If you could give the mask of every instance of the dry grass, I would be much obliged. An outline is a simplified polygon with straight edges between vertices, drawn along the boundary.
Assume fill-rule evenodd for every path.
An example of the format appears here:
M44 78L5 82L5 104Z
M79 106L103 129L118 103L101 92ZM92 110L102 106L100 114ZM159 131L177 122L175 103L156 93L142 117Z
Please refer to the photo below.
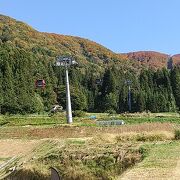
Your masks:
M16 176L21 179L24 176L28 176L32 178L41 179L49 179L49 167L54 166L59 168L59 172L67 179L72 179L75 177L79 179L95 179L99 178L110 179L112 174L114 176L120 173L125 169L139 161L142 157L139 149L142 144L147 141L148 143L160 141L163 143L163 141L174 139L174 129L178 129L179 126L172 123L162 123L158 122L154 123L150 123L132 124L128 124L121 126L102 127L84 126L79 126L78 124L70 125L54 125L32 126L31 125L20 127L22 126L5 126L0 128L0 158L7 158L18 155L27 155L31 161L27 161L23 166L24 168ZM38 147L35 151L31 151L36 147Z
M7 139L5 140L0 140L0 158L7 158L15 156L22 156L27 154L33 150L34 148L40 144L40 141L34 140L17 140Z
M138 131L138 133L134 132L124 133L120 135L118 135L117 134L116 139L118 142L135 141L141 141L143 142L148 141L152 142L153 141L161 141L172 140L174 137L174 133L169 131L153 131L151 132L143 132L139 133Z
M146 141L151 142L161 141L161 143L174 138L174 127L166 123L153 123L151 124L132 125L117 127L103 127L99 128L95 127L79 127L69 126L49 128L32 128L19 131L19 136L23 131L27 136L27 132L31 134L30 138L49 138L42 140L20 140L16 139L12 140L1 140L3 146L2 151L4 152L6 148L10 145L11 151L8 152L2 156L7 157L17 154L28 154L30 160L23 164L23 168L16 175L21 180L23 176L30 177L33 179L49 179L49 166L57 167L61 175L66 179L95 179L102 178L109 179L121 173L126 169L142 159L142 155L139 147ZM27 149L34 147L38 145L36 150L30 153ZM11 135L18 135L11 131ZM25 149L23 149L23 145L25 145Z
M33 178L46 179L49 175L48 171L50 166L56 167L63 178L64 179L92 180L99 179L110 179L123 171L141 160L141 154L139 150L139 146L130 144L115 144L111 142L110 138L108 142L99 143L99 141L92 143L91 139L87 139L84 144L84 139L72 139L67 139L64 144L63 140L63 147L61 141L47 141L38 148L35 152L35 158L25 164L23 170L16 173L16 177L20 178L20 179L24 176Z
M86 137L99 136L102 134L114 134L116 135L124 133L134 132L139 133L146 132L159 131L174 132L175 127L177 129L173 124L169 123L143 123L145 124L130 125L126 125L115 127L96 127L76 126L65 126L45 127L31 127L33 126L27 127L5 127L0 129L0 137L1 139L8 138L6 139L13 138L18 138L33 139L54 138L77 138Z

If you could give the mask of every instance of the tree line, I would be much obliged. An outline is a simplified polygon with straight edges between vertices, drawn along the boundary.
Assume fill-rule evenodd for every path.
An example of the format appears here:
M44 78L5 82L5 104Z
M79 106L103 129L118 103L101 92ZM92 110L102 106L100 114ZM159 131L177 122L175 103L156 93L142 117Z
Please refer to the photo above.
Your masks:
M149 69L142 69L138 72L132 69L126 69L122 66L110 65L104 65L103 70L99 71L95 64L91 63L91 64L74 67L69 69L70 83L72 106L72 110L82 110L92 112L115 112L120 113L129 111L128 106L128 87L125 82L130 79L131 83L131 96L132 112L141 112L145 111L158 112L178 111L180 107L180 67L176 66L172 70L162 69L157 70ZM65 76L64 69L59 67L55 67L52 59L50 59L45 55L37 54L12 46L11 43L0 43L0 111L2 114L31 113L35 113L45 111L49 111L53 104L57 103L61 105L65 108ZM46 87L43 89L39 89L35 87L35 81L38 79L45 79L46 83Z
M107 69L103 75L102 80L102 85L96 85L94 89L89 89L89 94L91 94L90 98L90 102L94 102L92 108L91 106L92 111L103 112L107 112L112 111L120 113L129 111L128 102L128 89L127 80L131 80L131 112L141 112L145 111L158 112L174 112L180 109L180 67L175 67L170 71L166 69L160 69L156 71L152 69L141 70L139 74L132 72L120 70L115 67L111 67ZM89 82L92 84L94 82Z

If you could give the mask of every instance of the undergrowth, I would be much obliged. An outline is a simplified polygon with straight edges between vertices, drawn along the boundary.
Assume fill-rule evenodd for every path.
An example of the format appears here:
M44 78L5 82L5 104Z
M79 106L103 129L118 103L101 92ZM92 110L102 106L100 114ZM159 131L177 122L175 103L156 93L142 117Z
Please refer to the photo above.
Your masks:
M25 177L29 180L50 179L50 174L46 173L50 167L55 167L58 171L62 179L86 180L107 179L113 179L120 174L129 167L142 160L142 156L141 152L138 146L130 144L126 144L110 143L105 142L104 144L92 143L93 141L89 140L86 142L82 139L72 139L68 141L63 145L60 143L54 143L49 141L50 145L47 144L43 146L36 150L36 154L38 154L37 159L31 160L27 166L29 170L26 168L22 169L14 174L15 178L16 176L20 180ZM40 167L45 169L43 173L40 169ZM44 153L44 149L46 153Z

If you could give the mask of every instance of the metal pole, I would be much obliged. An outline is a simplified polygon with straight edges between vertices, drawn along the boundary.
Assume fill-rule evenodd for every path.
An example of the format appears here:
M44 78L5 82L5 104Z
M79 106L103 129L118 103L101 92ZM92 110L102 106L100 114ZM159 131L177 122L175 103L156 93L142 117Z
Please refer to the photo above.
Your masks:
M66 113L67 123L70 124L73 122L72 117L71 101L70 96L69 81L68 73L68 69L67 64L65 68L66 76Z
M131 89L129 84L128 87L128 102L129 108L129 112L131 112Z

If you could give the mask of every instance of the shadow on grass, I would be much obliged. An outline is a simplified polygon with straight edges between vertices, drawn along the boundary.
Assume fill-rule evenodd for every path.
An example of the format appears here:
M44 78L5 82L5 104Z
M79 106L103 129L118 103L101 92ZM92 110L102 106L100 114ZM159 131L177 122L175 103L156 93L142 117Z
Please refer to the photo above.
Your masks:
M4 179L6 180L50 180L50 176L48 175L43 174L35 170L30 170L22 169L20 170L15 172L8 177Z

